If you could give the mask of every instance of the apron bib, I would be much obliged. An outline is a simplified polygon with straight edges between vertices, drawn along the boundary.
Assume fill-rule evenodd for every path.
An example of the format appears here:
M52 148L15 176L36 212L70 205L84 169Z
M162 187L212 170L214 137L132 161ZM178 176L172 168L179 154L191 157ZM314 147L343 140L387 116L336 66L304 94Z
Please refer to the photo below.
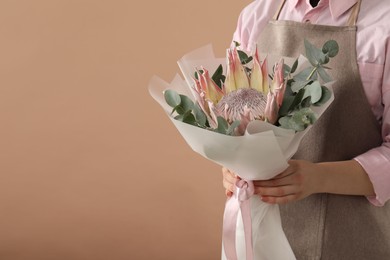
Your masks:
M307 160L313 162L336 161L349 160L375 147L380 146L382 142L380 125L372 113L364 91L357 64L356 51L356 22L360 7L360 1L352 8L350 18L346 26L330 26L290 21L279 21L278 17L285 2L284 0L274 18L268 24L260 35L257 44L259 49L263 52L282 56L295 57L305 53L304 44L304 38L319 48L327 41L332 39L338 42L340 49L339 54L330 61L329 65L332 69L327 71L335 81L333 88L335 99L331 105L305 136L294 158ZM390 259L390 204L380 207L376 207L370 204L364 196L348 196L328 194L314 194L302 200L280 207L283 228L294 252L298 260L324 259L328 260Z

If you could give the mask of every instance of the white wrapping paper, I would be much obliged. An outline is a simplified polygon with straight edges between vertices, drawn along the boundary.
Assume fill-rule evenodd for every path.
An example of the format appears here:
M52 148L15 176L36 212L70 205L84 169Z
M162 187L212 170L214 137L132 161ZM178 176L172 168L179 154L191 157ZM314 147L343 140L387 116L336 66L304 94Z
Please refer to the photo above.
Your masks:
M221 64L225 65L225 59L216 59L210 45L187 54L178 62L184 76L184 81L178 74L170 84L155 76L151 80L149 86L150 94L163 108L184 139L193 150L206 158L233 171L245 180L264 180L272 178L288 167L287 162L295 153L302 138L310 127L304 131L297 133L259 121L254 121L250 123L244 136L228 136L193 126L176 120L170 115L171 109L166 103L162 92L167 89L172 89L191 98L193 97L189 86L192 82L192 76L195 68L204 67L213 72ZM258 196L253 196L249 199L251 204L252 232L254 259L259 260L285 260L296 259L282 229L278 205L272 205L262 202ZM245 259L245 241L242 220L239 213L236 228L236 248L238 259ZM311 108L320 116L333 100L333 96L324 106ZM291 65L294 59L285 59L285 63ZM268 57L268 64L273 65L272 58ZM222 259L226 259L224 251L222 249Z

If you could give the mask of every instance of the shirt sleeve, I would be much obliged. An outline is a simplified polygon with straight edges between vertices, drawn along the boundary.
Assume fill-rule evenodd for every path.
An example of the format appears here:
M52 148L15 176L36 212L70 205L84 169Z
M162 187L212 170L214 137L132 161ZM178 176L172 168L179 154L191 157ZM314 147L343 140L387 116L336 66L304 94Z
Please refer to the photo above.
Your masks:
M233 41L237 41L241 44L241 48L249 52L253 51L256 46L257 39L262 31L277 9L280 1L270 0L258 0L252 2L243 9L239 17L236 30L233 35Z
M382 89L382 104L383 108L382 125L382 130L383 144L379 147L372 149L365 153L356 157L355 160L358 161L367 173L373 185L375 193L375 196L371 196L367 197L372 204L378 206L383 206L390 198L390 40L387 40L386 49L386 58L384 66Z
M254 7L253 6L255 2L253 2L247 6L242 10L238 19L237 26L235 31L233 35L232 46L234 45L234 41L240 43L242 48L246 50L248 49L248 43L250 40L250 36L251 32L250 28L253 28L253 21L249 16L249 11L247 11Z

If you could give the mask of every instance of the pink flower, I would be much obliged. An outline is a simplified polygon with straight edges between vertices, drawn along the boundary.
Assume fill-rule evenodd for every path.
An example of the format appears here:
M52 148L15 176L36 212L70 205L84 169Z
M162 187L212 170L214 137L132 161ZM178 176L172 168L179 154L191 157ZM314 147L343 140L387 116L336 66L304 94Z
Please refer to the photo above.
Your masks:
M282 58L276 65L275 67L274 76L271 86L270 91L274 93L276 96L277 104L279 108L281 107L283 100L286 86L284 78L284 61Z
M250 109L246 107L244 107L244 112L241 116L240 124L235 130L236 135L244 135L248 124L249 124L251 120L250 113Z
M243 65L241 63L238 53L237 48L234 48L233 51L234 73L233 71L236 87L236 89L243 88L249 88L250 85L248 76Z
M253 60L253 65L252 72L250 80L250 87L255 89L265 94L267 94L269 89L268 82L267 60L267 59L264 60L262 65L260 65L260 62L257 49L256 47L256 51Z
M232 52L228 48L227 53L227 67L226 78L224 84L224 89L226 93L229 93L234 91L237 89L234 75L235 69Z
M222 98L224 94L223 92L210 77L209 74L208 70L207 70L203 68L202 67L203 73L198 72L199 81L201 89L205 95L206 99L210 100L211 101L215 104Z
M254 55L252 72L249 78L245 68L241 63L237 49L227 50L227 71L224 84L221 90L212 80L207 70L203 68L197 72L198 76L195 80L195 84L193 88L197 102L205 114L212 128L216 128L218 122L217 117L220 116L225 118L227 122L231 124L235 121L239 120L241 125L235 130L236 134L243 134L249 122L255 120L265 120L273 124L278 120L278 111L283 99L285 88L285 82L283 73L283 60L281 60L275 65L274 77L271 86L269 86L266 58L261 65L257 50Z
M270 91L267 96L267 102L265 110L265 117L268 122L272 124L275 124L278 118L278 115L279 107L277 103L277 99L275 95L275 94Z

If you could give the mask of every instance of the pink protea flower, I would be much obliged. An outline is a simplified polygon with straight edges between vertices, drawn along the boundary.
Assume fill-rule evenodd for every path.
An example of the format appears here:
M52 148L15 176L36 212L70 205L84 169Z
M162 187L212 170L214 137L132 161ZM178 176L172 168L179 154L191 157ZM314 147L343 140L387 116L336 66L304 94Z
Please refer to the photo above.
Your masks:
M262 93L267 94L269 89L268 82L267 61L267 59L264 60L263 64L260 64L260 62L257 47L253 59L253 66L250 81L250 86L255 89Z
M227 51L227 72L224 85L220 88L212 81L207 70L202 68L203 72L198 71L198 79L195 79L195 84L194 89L197 102L206 115L212 128L217 127L217 117L220 116L225 118L229 124L237 120L242 121L236 133L243 134L248 123L253 120L266 120L271 123L275 123L278 116L278 111L283 99L285 84L283 74L283 59L275 67L274 78L270 87L268 82L267 59L265 59L261 65L259 58L257 49L253 58L253 66L250 77L248 75L244 66L242 65L236 48Z
M271 86L270 91L274 93L276 97L278 107L280 108L282 104L286 87L286 83L284 79L284 69L283 71L284 64L284 60L282 59L276 64L274 76Z
M270 91L267 96L267 104L264 112L265 114L265 119L270 123L274 125L278 118L278 113L279 107L277 103L277 99L275 95L275 94Z

